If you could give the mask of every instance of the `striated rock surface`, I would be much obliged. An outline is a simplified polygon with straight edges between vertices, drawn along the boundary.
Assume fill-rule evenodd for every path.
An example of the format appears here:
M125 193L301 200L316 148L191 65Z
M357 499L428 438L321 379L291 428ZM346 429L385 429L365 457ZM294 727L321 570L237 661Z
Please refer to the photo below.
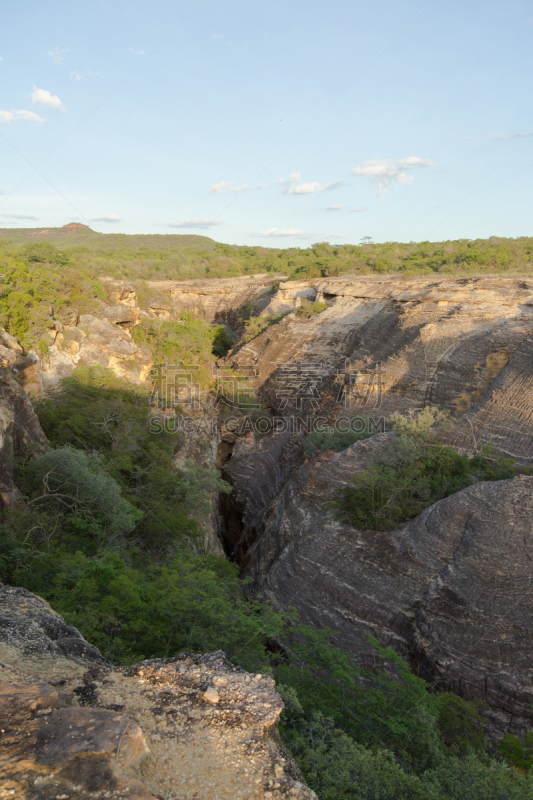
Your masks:
M99 653L41 599L24 590L0 586L0 795L26 800L50 800L54 798L126 798L133 800L221 800L231 796L249 800L316 800L316 796L303 782L297 768L279 740L276 724L283 705L270 677L250 674L228 663L222 652L147 661L130 668L114 668L103 660Z
M335 499L337 490L368 464L369 455L386 441L391 434L379 434L340 453L328 452L312 455L290 477L259 525L259 537L246 556L244 575L253 577L255 586L281 606L297 608L303 621L320 628L328 626L339 632L338 644L355 653L363 663L372 653L366 637L370 634L412 660L417 671L441 688L490 703L493 727L500 732L521 733L533 724L533 644L529 632L533 623L531 562L533 558L533 478L522 476L513 480L476 484L437 503L395 532L360 531L337 520L323 504Z
M374 417L431 405L447 408L458 417L470 410L461 432L465 447L472 446L472 426L476 441L484 442L492 439L501 451L526 461L532 458L533 412L530 347L533 336L533 282L529 279L490 277L482 278L422 278L409 280L365 278L288 282L281 287L263 312L266 316L296 308L302 297L327 303L328 309L308 319L290 313L247 344L239 344L221 363L260 374L255 383L263 401L277 411L287 413L282 388L284 370L310 364L317 369L316 397L321 411L333 417L370 413ZM498 430L493 429L499 415Z

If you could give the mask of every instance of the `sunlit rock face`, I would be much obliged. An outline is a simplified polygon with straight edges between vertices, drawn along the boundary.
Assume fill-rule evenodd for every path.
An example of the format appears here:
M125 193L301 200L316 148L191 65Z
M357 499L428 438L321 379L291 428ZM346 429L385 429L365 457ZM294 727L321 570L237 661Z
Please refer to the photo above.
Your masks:
M69 626L46 602L27 591L0 585L0 786L10 797L48 800L52 797L127 797L132 800L151 800L168 796L185 800L225 796L237 788L248 798L316 800L316 795L304 784L298 769L280 745L277 724L283 705L270 676L252 675L229 663L222 652L146 661L129 668L112 668L74 627Z
M257 376L253 381L263 401L278 412L285 412L280 384L288 368L311 364L317 371L318 409L332 418L366 413L376 417L432 405L448 409L456 418L465 415L452 443L470 450L491 440L500 452L525 461L533 457L533 362L530 344L533 332L533 281L514 278L424 278L405 280L371 278L331 279L282 284L262 314L291 312L251 341L237 345L222 362ZM302 297L312 289L317 301L326 303L329 308L308 318L294 314ZM343 394L341 385L357 377L358 392Z

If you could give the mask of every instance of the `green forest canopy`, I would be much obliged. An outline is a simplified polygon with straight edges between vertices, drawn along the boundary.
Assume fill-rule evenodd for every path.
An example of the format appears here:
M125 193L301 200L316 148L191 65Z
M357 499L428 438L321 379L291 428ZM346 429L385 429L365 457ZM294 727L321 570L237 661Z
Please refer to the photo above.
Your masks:
M393 242L373 243L366 239L359 244L331 244L322 241L305 248L292 247L284 249L223 244L204 236L171 234L152 235L101 234L83 226L73 229L66 228L48 229L44 234L38 229L0 229L0 252L7 256L25 258L28 252L45 243L55 246L67 254L73 264L93 275L106 275L126 279L179 279L225 277L266 272L283 274L294 280L355 274L378 274L395 273L407 276L419 274L453 274L502 273L529 274L533 269L533 237L508 238L492 237L487 239L410 243Z

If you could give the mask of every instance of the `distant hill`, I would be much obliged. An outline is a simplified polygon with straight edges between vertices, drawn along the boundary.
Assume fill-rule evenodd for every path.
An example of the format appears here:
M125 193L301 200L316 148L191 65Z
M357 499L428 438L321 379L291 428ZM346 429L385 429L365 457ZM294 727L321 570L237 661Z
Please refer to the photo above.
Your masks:
M213 250L216 242L208 237L191 234L136 234L100 233L93 230L88 226L78 223L70 223L58 228L0 228L0 238L8 239L19 245L45 241L65 249L73 247L84 246L94 251L129 249L137 250L141 249L176 250L187 248L195 250Z

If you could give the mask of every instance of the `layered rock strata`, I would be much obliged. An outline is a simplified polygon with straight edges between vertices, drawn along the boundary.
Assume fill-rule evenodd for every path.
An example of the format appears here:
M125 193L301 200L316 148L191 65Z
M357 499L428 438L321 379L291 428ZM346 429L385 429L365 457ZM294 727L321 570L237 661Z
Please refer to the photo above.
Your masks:
M253 578L255 586L282 607L297 607L301 620L318 628L329 627L338 633L338 643L364 662L373 658L368 633L410 659L418 673L427 677L439 688L451 690L467 698L485 700L492 708L491 717L496 730L520 733L533 724L533 647L529 633L533 621L531 561L533 557L533 478L522 476L506 481L478 483L437 503L395 532L360 531L338 520L327 505L357 472L365 468L372 453L386 442L391 434L379 434L340 453L329 451L311 456L289 478L258 526L258 538L246 556L244 574Z

